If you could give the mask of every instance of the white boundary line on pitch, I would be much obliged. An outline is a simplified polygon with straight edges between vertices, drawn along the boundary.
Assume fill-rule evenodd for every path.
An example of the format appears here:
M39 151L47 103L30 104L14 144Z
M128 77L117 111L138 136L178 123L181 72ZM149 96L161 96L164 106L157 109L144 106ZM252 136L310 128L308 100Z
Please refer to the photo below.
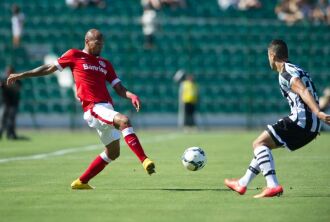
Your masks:
M6 158L0 159L0 164L9 162L27 160L36 160L50 158L48 157L61 156L73 153L90 151L98 149L102 149L102 144L94 144L96 145L91 145L80 147L69 148L56 151L49 153L44 153L27 156L22 156ZM142 144L157 142L166 140L170 140L178 138L178 134L170 134L166 136L157 136L151 139L141 140Z

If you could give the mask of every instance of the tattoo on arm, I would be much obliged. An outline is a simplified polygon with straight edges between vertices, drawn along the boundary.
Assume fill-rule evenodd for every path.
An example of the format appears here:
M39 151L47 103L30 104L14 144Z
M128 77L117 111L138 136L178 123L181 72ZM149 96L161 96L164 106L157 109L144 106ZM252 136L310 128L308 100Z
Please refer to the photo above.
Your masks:
M31 77L41 76L49 74L55 72L57 69L55 65L50 64L46 64L41 66L40 66L32 70L25 72L22 73L22 76Z
M116 84L114 88L117 94L122 97L125 98L127 98L126 91L127 93L127 89L120 83L119 83L117 84Z

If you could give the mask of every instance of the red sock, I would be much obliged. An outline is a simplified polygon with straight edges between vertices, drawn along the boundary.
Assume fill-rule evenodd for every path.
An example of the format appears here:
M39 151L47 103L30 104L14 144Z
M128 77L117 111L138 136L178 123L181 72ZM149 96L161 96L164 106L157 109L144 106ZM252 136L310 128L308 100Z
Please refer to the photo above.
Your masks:
M99 154L89 166L85 172L79 178L82 183L88 183L88 181L94 177L105 168L105 167L108 163L102 159L100 155Z
M124 136L124 138L127 144L133 152L134 152L141 162L142 162L148 157L145 154L143 149L140 143L138 138L135 133L134 133Z

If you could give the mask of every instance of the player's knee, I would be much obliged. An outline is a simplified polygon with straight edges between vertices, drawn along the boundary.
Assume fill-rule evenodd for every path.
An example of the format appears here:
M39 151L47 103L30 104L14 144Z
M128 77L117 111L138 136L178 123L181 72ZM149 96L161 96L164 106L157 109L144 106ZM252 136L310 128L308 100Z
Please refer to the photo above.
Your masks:
M126 128L130 126L130 122L128 117L124 115L121 115L119 119L119 127L121 130Z
M261 146L265 146L270 147L266 141L257 139L253 142L252 147L253 145L253 149L255 149Z
M113 161L117 159L118 157L119 159L120 153L121 152L111 152L111 154L110 152L108 156L109 158L110 159Z
M253 149L255 149L260 146L261 146L261 142L257 139L253 141L252 145Z

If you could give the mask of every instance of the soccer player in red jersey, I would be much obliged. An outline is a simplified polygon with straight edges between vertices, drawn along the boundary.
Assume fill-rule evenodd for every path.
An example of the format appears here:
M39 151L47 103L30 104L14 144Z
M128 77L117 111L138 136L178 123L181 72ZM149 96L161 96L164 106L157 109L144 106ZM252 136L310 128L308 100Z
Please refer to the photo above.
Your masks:
M84 113L84 118L89 126L96 129L102 142L105 146L104 152L98 155L83 174L71 184L71 189L94 189L87 182L104 169L107 164L119 157L120 151L120 131L123 136L127 144L136 155L149 175L155 172L155 164L146 155L133 129L127 116L114 111L112 100L106 87L107 82L112 86L118 95L124 98L130 99L134 107L139 111L140 107L140 101L138 96L129 91L122 85L120 80L117 76L110 62L99 56L104 45L102 33L98 30L94 29L90 29L85 36L85 46L83 50L71 49L66 52L53 64L46 64L32 70L16 74L14 73L8 77L7 84L12 84L17 80L29 77L35 77L47 75L53 73L58 70L61 71L68 66L71 70L74 77L77 91L77 95L81 102Z

